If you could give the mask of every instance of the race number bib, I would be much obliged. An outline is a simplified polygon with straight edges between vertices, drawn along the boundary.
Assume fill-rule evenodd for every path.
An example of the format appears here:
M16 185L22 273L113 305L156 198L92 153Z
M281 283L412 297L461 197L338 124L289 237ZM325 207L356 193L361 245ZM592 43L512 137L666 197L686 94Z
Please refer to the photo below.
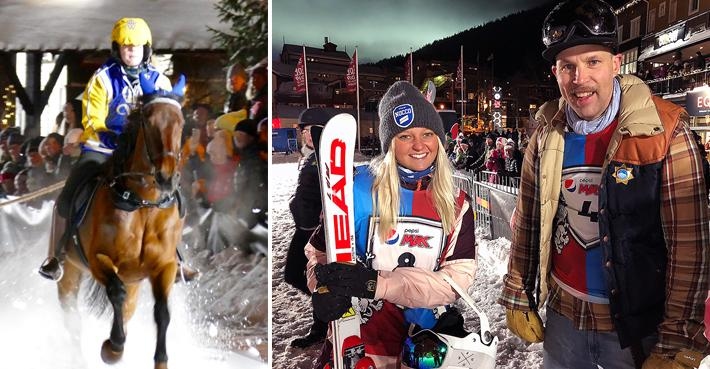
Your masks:
M599 186L601 179L601 168L595 167L575 167L562 170L562 191L563 200L566 205L566 213L569 229L571 234L580 246L586 249L597 245L599 240L598 211L598 204Z
M430 270L437 270L445 241L445 236L440 222L414 217L399 217L396 229L390 231L386 240L380 240L378 235L379 217L371 217L370 221L368 238L369 242L368 251L369 255L374 255L372 262L373 269L390 271L399 266L406 267L415 267Z

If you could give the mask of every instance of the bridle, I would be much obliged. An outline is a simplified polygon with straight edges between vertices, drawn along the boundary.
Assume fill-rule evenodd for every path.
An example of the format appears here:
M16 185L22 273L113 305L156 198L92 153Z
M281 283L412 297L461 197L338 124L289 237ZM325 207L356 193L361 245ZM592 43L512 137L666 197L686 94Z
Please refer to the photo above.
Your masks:
M159 179L160 174L156 165L156 160L168 157L175 158L176 163L180 163L181 153L168 150L164 150L158 153L154 153L149 142L152 142L150 134L150 130L146 118L144 109L148 106L155 103L167 103L175 106L181 110L180 104L173 98L160 96L152 99L140 107L140 132L142 130L144 154L150 167L149 171L123 171L112 176L108 182L109 186L119 198L130 202L139 207L158 207L162 208L171 205L176 198L178 189L175 186L168 191L161 190L159 185L154 184L160 182ZM159 188L162 195L157 201L149 201L141 198L136 194L121 183L120 179L126 177L140 178L141 184L145 185L150 183ZM180 174L177 166L175 171L170 178L162 179L172 182L175 176ZM151 178L154 180L149 182L145 178ZM137 136L133 139L137 141ZM138 131L136 136L140 134Z

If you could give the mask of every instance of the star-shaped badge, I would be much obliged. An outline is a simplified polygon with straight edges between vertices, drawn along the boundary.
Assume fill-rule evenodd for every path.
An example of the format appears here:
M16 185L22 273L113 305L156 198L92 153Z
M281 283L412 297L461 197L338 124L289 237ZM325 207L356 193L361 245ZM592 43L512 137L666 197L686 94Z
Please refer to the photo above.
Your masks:
M616 184L621 183L627 185L630 180L634 179L633 168L628 168L624 163L620 166L616 166L613 174L612 175L616 180Z

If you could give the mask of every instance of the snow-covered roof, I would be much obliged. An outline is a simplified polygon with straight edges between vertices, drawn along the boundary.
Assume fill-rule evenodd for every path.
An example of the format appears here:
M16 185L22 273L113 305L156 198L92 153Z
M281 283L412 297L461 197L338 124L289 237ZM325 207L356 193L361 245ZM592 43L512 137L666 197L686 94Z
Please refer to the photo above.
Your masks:
M171 50L219 49L207 27L222 29L229 28L219 23L218 13L214 6L217 0L22 0L0 0L0 51L69 50L93 50L110 48L110 36L113 24L122 17L140 17L145 19L151 28L154 49Z

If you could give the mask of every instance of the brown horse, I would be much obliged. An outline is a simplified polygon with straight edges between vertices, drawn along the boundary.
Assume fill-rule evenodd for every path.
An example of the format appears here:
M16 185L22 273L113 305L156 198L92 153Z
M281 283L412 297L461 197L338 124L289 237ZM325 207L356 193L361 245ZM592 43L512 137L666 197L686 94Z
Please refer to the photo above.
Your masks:
M154 316L157 327L157 339L154 360L156 369L167 369L166 332L169 322L168 297L176 275L177 265L176 247L181 238L183 220L180 216L178 194L180 142L184 120L177 98L172 93L164 92L150 96L141 82L145 94L141 105L129 115L123 134L119 138L119 146L106 164L98 186L82 223L74 227L72 240L64 247L67 251L64 276L58 281L59 299L65 310L76 307L80 281L87 270L99 284L104 285L107 297L113 309L113 320L110 336L102 345L101 356L105 363L114 363L121 358L126 338L125 326L135 311L139 284L145 278L149 279L155 301Z

